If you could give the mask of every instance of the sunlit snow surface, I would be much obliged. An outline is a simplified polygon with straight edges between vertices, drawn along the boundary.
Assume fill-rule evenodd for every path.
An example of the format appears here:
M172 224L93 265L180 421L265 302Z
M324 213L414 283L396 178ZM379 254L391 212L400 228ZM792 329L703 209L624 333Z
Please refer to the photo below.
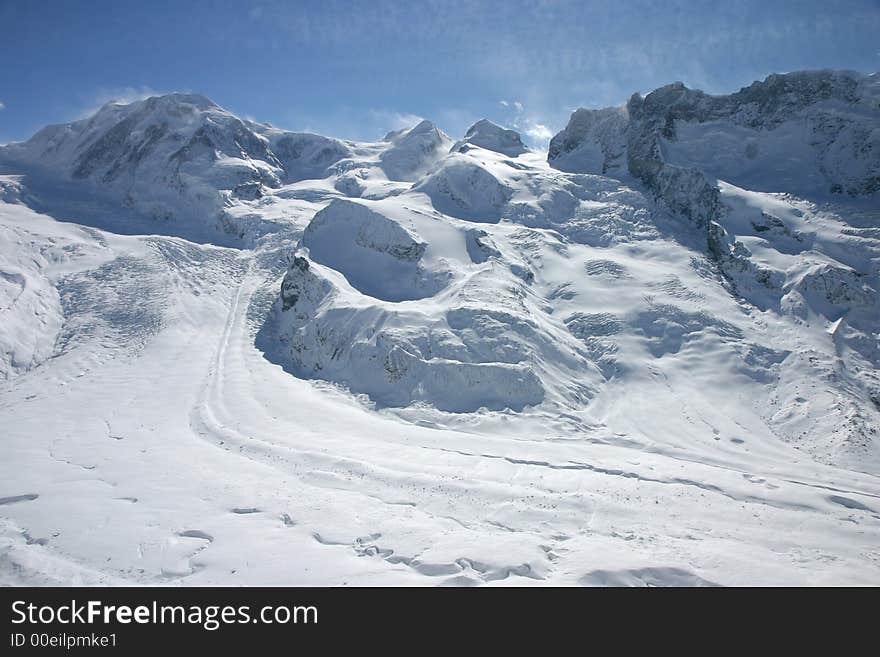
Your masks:
M754 268L776 272L777 292L751 289L748 269L736 289L721 276L692 225L666 212L633 183L551 169L542 153L494 152L477 144L517 144L481 125L480 139L456 143L428 124L373 145L292 136L241 121L271 148L274 162L239 155L233 164L219 147L204 168L190 149L183 170L136 169L138 194L170 176L185 187L160 217L105 176L119 154L101 160L98 178L64 183L17 155L0 169L0 584L541 585L880 584L880 460L876 432L877 409L864 392L875 378L876 331L862 335L814 298L849 267L877 280L877 204L855 201L834 206L720 183L728 232L748 247ZM870 289L847 302L868 317L878 307ZM207 99L187 97L177 102L213 113ZM171 104L160 111L191 120L194 111ZM56 169L74 161L60 146ZM223 135L239 125L224 117Z

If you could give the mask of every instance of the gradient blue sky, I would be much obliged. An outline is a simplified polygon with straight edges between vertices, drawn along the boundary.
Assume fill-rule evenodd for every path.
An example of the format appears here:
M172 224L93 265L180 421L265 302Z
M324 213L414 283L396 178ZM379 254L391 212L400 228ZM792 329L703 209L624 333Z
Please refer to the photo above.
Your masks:
M573 108L622 104L633 91L646 91L675 80L715 93L732 91L770 73L809 68L846 68L870 73L880 68L880 0L776 0L678 1L507 0L503 2L447 0L300 1L76 1L0 0L0 143L27 138L42 125L80 118L112 98L130 99L172 91L198 91L238 114L284 127L358 139L374 139L425 116L456 137L481 116L519 128L533 144L562 127Z

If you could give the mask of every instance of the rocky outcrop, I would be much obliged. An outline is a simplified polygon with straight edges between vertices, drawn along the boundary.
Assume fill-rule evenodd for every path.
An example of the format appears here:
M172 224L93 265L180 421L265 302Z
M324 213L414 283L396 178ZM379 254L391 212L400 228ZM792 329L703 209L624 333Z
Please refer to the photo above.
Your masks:
M567 127L551 140L548 162L563 170L617 176L633 176L648 186L673 211L703 228L718 217L719 207L715 182L718 177L736 183L757 181L759 190L872 195L880 189L880 134L875 130L880 118L880 77L847 72L816 71L774 75L732 94L715 96L675 83L658 89L643 97L635 93L624 108L575 111Z
M282 282L280 296L282 312L291 312L295 322L307 322L315 315L319 304L328 296L332 289L331 285L324 279L317 276L310 270L309 261L304 257L295 257Z

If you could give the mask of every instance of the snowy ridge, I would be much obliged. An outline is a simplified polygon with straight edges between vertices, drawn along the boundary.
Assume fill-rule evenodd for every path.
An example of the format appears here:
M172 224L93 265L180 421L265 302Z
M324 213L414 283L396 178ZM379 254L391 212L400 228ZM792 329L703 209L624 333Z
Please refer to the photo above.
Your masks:
M880 192L880 138L876 128L880 112L880 76L836 71L818 71L774 75L727 96L712 96L678 82L656 90L644 97L635 93L624 108L575 111L567 128L554 137L549 148L549 161L562 170L597 173L628 172L663 194L664 177L675 176L673 169L695 170L758 191L865 196Z
M552 143L548 160L524 148L516 132L480 120L456 143L428 120L369 144L293 132L239 119L202 96L177 94L104 107L90 119L44 129L28 142L0 147L0 423L5 431L0 472L0 583L600 585L880 583L876 546L880 537L880 355L878 349L880 238L876 188L876 76L808 71L770 78L729 96L712 97L676 84L607 111L579 110ZM800 178L779 163L789 156L804 168Z
M240 120L205 97L191 94L170 94L128 104L108 103L90 118L68 124L46 127L27 142L5 146L0 153L0 159L30 165L70 180L87 182L97 196L109 199L150 218L184 226L195 223L215 234L254 239L266 232L259 219L238 213L233 219L226 211L241 201L259 202L266 190L280 187L283 182L325 175L327 167L351 153L342 142L314 135L291 133Z

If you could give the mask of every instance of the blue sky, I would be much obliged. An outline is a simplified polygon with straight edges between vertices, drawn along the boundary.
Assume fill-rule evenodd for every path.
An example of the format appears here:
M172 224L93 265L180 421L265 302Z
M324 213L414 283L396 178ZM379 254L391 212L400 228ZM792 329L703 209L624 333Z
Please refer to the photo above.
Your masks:
M456 137L482 116L520 129L531 143L538 143L563 126L573 108L622 104L634 90L644 92L675 80L716 93L732 91L770 73L807 68L843 68L872 72L880 68L880 0L795 0L658 1L508 0L503 2L448 0L297 1L80 1L0 0L0 143L26 138L42 125L78 119L112 98L132 99L171 91L201 92L240 115L286 127L357 139L373 139L424 116Z

